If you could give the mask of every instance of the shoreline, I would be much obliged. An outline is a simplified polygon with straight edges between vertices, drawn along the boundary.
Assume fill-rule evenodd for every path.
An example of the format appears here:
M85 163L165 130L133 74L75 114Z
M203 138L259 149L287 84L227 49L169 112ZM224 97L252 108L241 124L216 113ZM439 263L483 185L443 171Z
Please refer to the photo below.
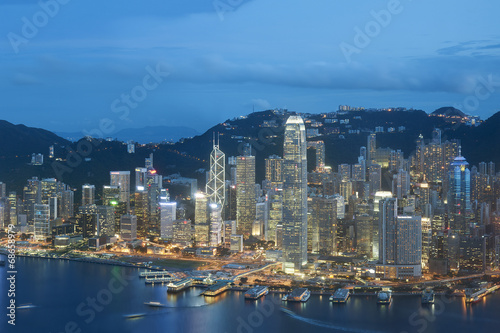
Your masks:
M95 264L101 264L105 265L127 267L131 268L144 269L150 271L162 271L167 270L172 271L181 272L189 270L196 270L194 269L183 269L176 267L170 267L166 266L162 268L151 267L147 265L130 263L113 259L93 258L84 257L80 258L53 257L37 255L20 254L16 254L16 257L30 258L54 260L64 260L76 262ZM169 260L183 261L182 259L164 259ZM2 251L0 254L6 254Z

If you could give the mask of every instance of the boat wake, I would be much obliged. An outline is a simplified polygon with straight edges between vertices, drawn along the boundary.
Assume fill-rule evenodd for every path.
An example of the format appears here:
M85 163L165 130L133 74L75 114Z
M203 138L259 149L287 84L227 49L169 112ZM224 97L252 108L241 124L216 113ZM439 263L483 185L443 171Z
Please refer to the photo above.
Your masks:
M286 308L282 307L281 306L281 311L282 311L291 317L297 320L313 325L326 328L333 329L340 331L348 332L365 333L384 333L380 331L367 330L352 328L345 327L334 325L330 323L321 321L300 316L296 314L292 311Z

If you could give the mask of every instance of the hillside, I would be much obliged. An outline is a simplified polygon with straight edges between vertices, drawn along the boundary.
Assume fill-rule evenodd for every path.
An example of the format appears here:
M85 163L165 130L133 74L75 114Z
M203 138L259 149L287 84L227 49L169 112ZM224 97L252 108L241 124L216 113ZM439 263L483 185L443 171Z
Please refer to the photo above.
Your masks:
M264 159L273 154L282 156L283 134L282 126L291 112L262 111L253 113L245 117L228 120L221 124L217 124L201 135L172 144L153 144L136 146L136 154L128 154L124 143L117 141L93 141L91 152L77 163L68 159L68 146L73 150L77 149L78 143L71 143L45 130L1 122L0 144L0 181L6 182L10 190L14 189L20 191L28 178L35 176L40 178L55 177L76 188L85 183L95 184L98 189L109 182L109 170L129 170L132 174L135 167L144 166L144 160L152 151L154 155L154 164L159 174L166 175L178 173L186 177L197 178L201 187L206 179L203 169L208 169L213 133L220 133L220 147L227 157L240 155L243 143L251 143L256 160L256 178L259 183L264 177ZM469 127L464 124L452 126L441 117L433 117L420 110L394 112L384 111L359 111L338 115L303 114L307 129L318 129L320 136L308 140L324 140L326 147L326 162L336 170L338 163L356 163L360 146L366 146L367 135L377 126L384 126L384 132L377 134L377 146L403 150L406 158L415 150L415 141L420 134L430 140L433 128L441 128L443 140L450 139L458 139L462 140L463 154L473 166L482 161L492 161L500 165L500 111L477 127ZM28 165L32 152L41 152L46 154L46 163L42 166L34 166ZM48 147L53 144L56 146L56 156L60 161L47 159ZM309 169L314 168L314 159L309 160ZM332 117L331 122L326 122L325 117ZM389 128L395 129L391 134Z

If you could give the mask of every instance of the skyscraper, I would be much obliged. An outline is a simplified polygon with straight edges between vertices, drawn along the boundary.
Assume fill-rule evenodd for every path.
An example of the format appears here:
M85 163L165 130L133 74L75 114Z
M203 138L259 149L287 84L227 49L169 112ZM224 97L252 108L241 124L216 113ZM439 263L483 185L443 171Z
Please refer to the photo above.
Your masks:
M247 155L245 156L238 156L236 164L236 183L237 197L236 195L237 205L236 209L237 215L237 233L247 238L252 234L252 228L256 215L256 205L255 182L255 157Z
M450 221L450 228L454 231L462 235L468 233L468 224L471 213L471 206L470 197L471 193L470 180L471 182L470 172L468 168L469 165L465 158L461 156L461 149L459 149L459 154L450 165L449 174L448 208Z
M37 241L44 241L50 234L50 210L49 205L43 204L34 204L34 236Z
M284 186L283 187L283 256L285 272L289 273L300 269L307 261L307 152L307 148L305 128L304 122L300 116L290 116L287 121L284 134L283 173Z
M120 187L120 201L127 203L127 211L131 210L130 209L130 171L110 171L110 185L114 185Z
M420 216L398 216L398 200L395 198L387 198L379 201L379 260L380 266L377 266L377 272L387 278L396 278L401 279L417 277L421 276L422 242L422 225Z
M82 186L82 206L90 205L95 204L95 187L94 185L86 184Z
M225 190L226 186L225 181L225 155L219 148L219 143L217 138L217 144L214 136L213 143L213 149L210 155L210 168L208 181L206 187L206 191L209 203L214 203L220 205L221 209L224 207L225 201Z
M376 134L374 133L370 134L369 134L367 138L367 151L366 149L368 165L375 163L376 155Z

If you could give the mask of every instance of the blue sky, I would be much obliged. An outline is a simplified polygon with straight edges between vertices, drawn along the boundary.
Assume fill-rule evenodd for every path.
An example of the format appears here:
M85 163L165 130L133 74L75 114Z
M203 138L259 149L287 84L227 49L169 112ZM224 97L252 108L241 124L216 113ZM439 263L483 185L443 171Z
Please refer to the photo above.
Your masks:
M487 118L500 109L500 27L498 23L500 3L495 1L431 0L290 1L266 0L135 0L130 1L58 0L30 0L4 0L0 5L0 90L1 94L0 119L58 131L92 131L104 120L111 120L115 129L156 125L189 126L201 132L218 122L256 110L279 108L315 113L334 111L341 104L369 107L389 107L398 106L418 108L431 112L442 106L457 106L467 113ZM148 76L155 69L162 73L158 80ZM135 97L127 105L122 96L133 93Z

